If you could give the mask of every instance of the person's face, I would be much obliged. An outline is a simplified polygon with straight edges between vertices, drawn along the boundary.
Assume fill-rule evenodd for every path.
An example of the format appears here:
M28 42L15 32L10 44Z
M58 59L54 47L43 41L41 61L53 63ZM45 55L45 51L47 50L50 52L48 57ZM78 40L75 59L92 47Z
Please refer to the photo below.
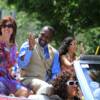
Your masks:
M73 53L75 53L77 49L77 42L78 41L74 40L70 43L68 50Z
M13 32L13 26L11 22L7 22L2 26L1 30L2 34L2 36L5 40L9 40L11 35Z
M39 38L39 42L40 46L44 47L45 46L52 40L52 34L49 30L45 30L47 31L43 31L40 35Z
M13 32L13 26L11 22L6 22L2 27L2 31L1 29L2 33L3 34L12 34Z
M67 84L67 89L66 87L68 95L70 97L72 97L77 96L78 92L78 82L73 79L69 79L71 80L67 81L66 86Z

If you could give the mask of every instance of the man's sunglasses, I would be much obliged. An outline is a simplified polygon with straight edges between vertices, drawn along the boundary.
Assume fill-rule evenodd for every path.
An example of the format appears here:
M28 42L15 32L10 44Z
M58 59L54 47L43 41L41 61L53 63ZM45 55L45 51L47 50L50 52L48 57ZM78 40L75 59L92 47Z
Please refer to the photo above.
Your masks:
M13 25L11 24L7 24L6 26L6 24L1 27L5 28L8 27L9 28L13 28Z
M66 82L66 85L69 85L67 86L72 85L78 85L78 81L76 81L70 80Z

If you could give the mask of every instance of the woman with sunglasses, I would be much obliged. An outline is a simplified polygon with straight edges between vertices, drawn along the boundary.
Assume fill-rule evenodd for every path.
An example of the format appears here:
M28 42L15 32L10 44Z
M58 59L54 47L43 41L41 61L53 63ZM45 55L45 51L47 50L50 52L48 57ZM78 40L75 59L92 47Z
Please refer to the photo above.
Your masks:
M0 25L0 87L4 86L2 87L4 88L0 88L0 94L3 94L8 95L12 93L16 96L28 96L28 91L24 86L23 87L19 81L15 80L15 76L16 75L12 74L12 70L15 65L17 64L16 59L17 59L16 56L17 49L15 41L17 27L15 19L10 16L8 16L4 17L2 20L1 18Z
M60 60L61 64L61 69L62 71L66 71L71 73L74 72L74 69L72 64L73 62L76 58L76 57L77 43L75 39L75 38L71 37L68 37L64 39L59 49Z
M54 88L54 94L57 95L63 99L61 100L80 100L78 96L78 83L75 76L72 76L75 74L71 74L67 72L62 72L56 79L52 81L52 84Z

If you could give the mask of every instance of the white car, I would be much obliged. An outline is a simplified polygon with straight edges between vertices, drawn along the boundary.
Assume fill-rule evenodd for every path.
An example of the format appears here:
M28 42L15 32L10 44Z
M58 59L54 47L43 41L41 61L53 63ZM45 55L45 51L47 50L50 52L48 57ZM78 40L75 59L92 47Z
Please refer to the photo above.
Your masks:
M77 78L79 82L79 84L83 94L85 100L100 100L100 56L92 55L84 55L82 56L81 56L79 60L74 61L74 66Z

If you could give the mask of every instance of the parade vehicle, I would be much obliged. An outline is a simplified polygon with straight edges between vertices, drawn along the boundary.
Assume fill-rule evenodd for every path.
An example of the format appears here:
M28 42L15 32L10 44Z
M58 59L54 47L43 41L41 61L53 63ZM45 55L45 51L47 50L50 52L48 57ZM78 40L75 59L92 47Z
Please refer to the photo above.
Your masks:
M100 100L100 56L96 55L82 55L79 60L74 61L74 66L76 74L79 84L79 85L81 89L83 94L84 100Z
M82 100L100 100L100 56L96 55L83 55L79 57L81 58L79 59L74 61L73 65L74 65L75 72L79 83L80 88L82 92L83 97ZM0 99L1 100L36 100L38 99L33 99L32 97L32 99L20 97L19 99L19 97L3 96L1 94ZM41 95L39 100L47 100L49 99L44 99L45 97Z

